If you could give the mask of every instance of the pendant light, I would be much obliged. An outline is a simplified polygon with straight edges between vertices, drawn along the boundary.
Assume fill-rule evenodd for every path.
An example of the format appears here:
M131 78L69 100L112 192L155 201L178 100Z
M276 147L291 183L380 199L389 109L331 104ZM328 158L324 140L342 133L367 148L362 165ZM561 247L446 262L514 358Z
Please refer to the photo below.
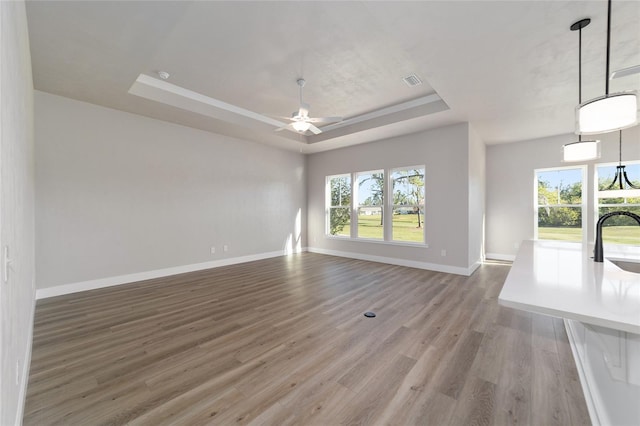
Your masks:
M622 92L611 94L609 92L609 74L611 23L611 7L612 1L608 0L607 37L606 62L605 87L605 95L590 100L579 104L576 108L576 133L581 134L590 134L605 133L615 131L634 126L638 123L637 114L637 94L634 92Z
M614 179L610 185L605 190L612 190L618 183L618 189L622 190L626 189L624 187L625 182L630 189L640 189L640 187L633 184L629 179L626 172L625 167L622 163L622 131L619 132L619 164L616 168L616 171Z
M563 145L563 162L569 162L586 161L595 159L600 157L599 146L599 140L593 140L583 141L581 135L578 136L578 141ZM579 31L579 61L578 98L580 104L581 102L581 34L582 28L586 27L590 23L590 19L586 18L576 22L570 26L571 31Z

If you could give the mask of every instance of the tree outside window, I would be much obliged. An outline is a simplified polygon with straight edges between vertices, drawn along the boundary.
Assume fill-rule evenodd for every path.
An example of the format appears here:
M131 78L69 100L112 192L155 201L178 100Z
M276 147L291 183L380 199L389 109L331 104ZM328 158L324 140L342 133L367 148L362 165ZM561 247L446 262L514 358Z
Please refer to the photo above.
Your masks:
M583 238L582 225L583 208L582 204L583 182L583 168L560 168L558 169L536 170L537 190L537 239L571 241L581 242Z
M351 175L340 175L327 177L328 191L327 231L329 235L350 237L351 208L351 200L352 196L351 179Z

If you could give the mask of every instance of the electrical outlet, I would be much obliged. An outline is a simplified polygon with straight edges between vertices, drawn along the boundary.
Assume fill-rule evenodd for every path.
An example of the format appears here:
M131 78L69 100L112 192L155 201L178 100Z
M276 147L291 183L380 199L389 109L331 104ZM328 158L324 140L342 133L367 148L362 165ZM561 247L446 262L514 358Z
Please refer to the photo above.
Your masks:
M212 246L210 249L210 254L215 254L216 251L215 246Z
M514 249L518 249L520 244L519 242L515 242L514 245Z
M223 251L226 252L228 252L228 246L226 245L223 246Z
M441 256L444 257L446 256L446 251L447 250L443 249L441 251Z

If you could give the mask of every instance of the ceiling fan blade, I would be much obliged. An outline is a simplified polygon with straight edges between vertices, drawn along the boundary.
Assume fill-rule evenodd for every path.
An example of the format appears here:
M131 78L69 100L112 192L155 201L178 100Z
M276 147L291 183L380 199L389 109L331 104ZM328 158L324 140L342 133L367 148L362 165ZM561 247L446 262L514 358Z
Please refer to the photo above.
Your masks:
M275 129L276 133L277 132L284 130L290 130L294 131L296 130L292 128L292 124L288 124L288 125Z
M313 123L335 123L343 121L343 117L313 117L315 118L310 118L306 121Z
M270 114L260 114L262 115L273 118L281 120L295 121L295 119L290 116L282 116Z
M322 133L322 131L317 127L312 124L311 124L309 128L310 131L317 135L318 134Z
M640 73L640 65L635 65L637 66L633 66L615 71L611 73L610 79L620 78L626 76L635 74Z

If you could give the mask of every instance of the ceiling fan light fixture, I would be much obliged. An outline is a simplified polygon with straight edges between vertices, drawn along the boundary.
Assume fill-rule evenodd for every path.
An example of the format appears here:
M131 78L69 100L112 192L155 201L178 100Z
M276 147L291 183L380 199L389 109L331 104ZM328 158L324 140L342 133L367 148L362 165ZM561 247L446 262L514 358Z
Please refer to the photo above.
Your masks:
M573 162L594 160L595 159L600 158L600 147L599 140L590 140L586 141L579 141L563 145L563 162Z
M605 133L619 130L634 126L638 123L637 114L637 94L633 92L619 92L621 93L608 94L582 103L576 107L576 125L578 134L592 134Z
M311 125L311 123L304 121L297 121L292 123L292 127L297 131L301 133L303 133L310 129Z

